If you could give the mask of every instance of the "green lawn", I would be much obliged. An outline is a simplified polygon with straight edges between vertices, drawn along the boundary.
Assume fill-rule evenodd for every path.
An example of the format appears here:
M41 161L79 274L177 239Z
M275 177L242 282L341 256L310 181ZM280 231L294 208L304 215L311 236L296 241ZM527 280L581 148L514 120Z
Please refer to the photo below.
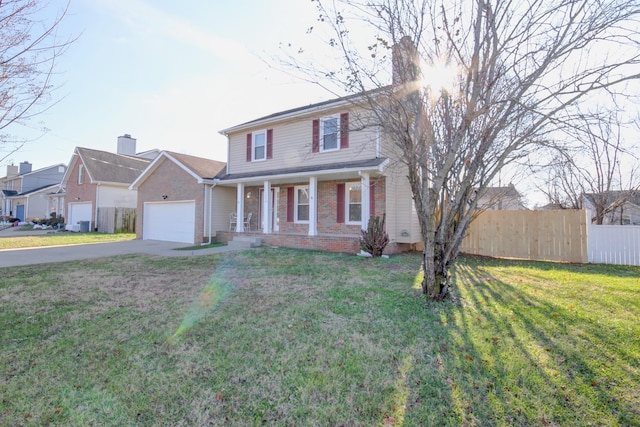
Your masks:
M0 270L0 425L144 426L255 425L444 426L537 425L640 425L640 269L620 266L576 265L463 258L455 274L454 299L443 303L427 303L419 293L418 254L396 256L388 260L285 249L262 248L254 250L186 258L133 256Z

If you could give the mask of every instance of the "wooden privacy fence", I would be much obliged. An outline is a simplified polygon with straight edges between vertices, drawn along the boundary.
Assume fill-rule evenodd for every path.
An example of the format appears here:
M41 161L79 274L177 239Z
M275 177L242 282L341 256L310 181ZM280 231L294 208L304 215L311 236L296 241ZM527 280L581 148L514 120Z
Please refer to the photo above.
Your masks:
M489 210L480 214L470 225L461 248L462 253L488 256L584 263L589 261L587 249L587 216L585 210L511 211Z
M135 233L136 208L99 208L98 211L97 231L104 233Z

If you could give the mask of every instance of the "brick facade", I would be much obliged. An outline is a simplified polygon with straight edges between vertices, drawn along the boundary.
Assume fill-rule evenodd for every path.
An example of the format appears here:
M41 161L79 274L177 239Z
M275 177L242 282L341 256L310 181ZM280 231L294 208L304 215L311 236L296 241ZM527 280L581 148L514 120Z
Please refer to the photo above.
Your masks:
M261 187L245 187L245 214L253 212L252 232L245 232L246 235L254 235L260 237L264 245L328 251L333 252L356 253L360 251L359 238L361 234L361 226L337 222L337 192L338 184L360 183L359 179L351 181L324 181L318 182L317 208L317 236L308 236L309 224L299 224L287 221L288 188L309 185L306 181L279 186L277 205L279 230L271 234L264 234L260 232L261 228L259 197ZM375 186L374 194L375 216L381 216L385 211L385 203L386 182L384 177L371 179L371 184ZM226 243L236 234L232 232L217 231L217 241ZM396 245L389 245L385 253L396 253L400 249L404 249Z
M142 239L144 215L144 204L150 202L164 202L195 201L195 219L194 242L199 243L204 242L205 238L203 234L204 212L204 184L198 184L195 178L175 163L166 159L164 159L147 179L142 182L138 189L137 215L136 218L136 238ZM162 197L166 195L166 199Z
M65 198L67 206L77 203L92 203L91 222L91 227L94 229L98 226L93 222L96 214L96 202L97 184L93 184L85 168L83 175L83 184L78 183L79 168L82 163L78 157L78 161L74 162L70 170L68 170L69 177L66 183L65 188L66 193ZM71 210L65 207L65 212L69 215Z
M351 182L360 184L360 181L322 181L318 183L317 208L317 230L319 234L359 236L362 226L337 222L337 185ZM301 182L280 186L279 199L273 203L277 203L279 232L285 234L308 234L308 224L301 224L287 221L287 208L288 200L287 189L291 187L306 186L309 182ZM252 230L261 230L259 195L261 187L245 187L245 215L252 211L253 216L252 223ZM385 211L385 189L386 182L384 177L371 179L371 184L375 186L375 216L381 216Z

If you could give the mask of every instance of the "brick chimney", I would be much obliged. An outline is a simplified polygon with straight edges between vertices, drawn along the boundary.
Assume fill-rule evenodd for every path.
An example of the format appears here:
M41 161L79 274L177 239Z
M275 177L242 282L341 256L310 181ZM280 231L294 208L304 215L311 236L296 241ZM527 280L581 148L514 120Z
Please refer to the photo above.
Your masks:
M409 36L404 36L398 43L393 46L392 51L392 82L394 85L413 81L418 78L420 71L420 62L417 50L413 42Z
M136 139L131 137L132 136L128 134L124 134L123 136L119 136L117 140L117 154L133 156L137 155L136 154Z

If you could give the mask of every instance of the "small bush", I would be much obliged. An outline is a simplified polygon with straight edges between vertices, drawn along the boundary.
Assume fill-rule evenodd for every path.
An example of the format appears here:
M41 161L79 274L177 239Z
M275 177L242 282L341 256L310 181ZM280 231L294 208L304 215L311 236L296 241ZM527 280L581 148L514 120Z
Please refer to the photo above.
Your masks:
M361 249L366 252L372 255L372 257L378 257L382 255L385 247L389 243L389 239L388 235L385 231L385 222L386 214L383 215L381 220L378 216L371 217L368 224L367 230L362 230L362 234L360 238Z

